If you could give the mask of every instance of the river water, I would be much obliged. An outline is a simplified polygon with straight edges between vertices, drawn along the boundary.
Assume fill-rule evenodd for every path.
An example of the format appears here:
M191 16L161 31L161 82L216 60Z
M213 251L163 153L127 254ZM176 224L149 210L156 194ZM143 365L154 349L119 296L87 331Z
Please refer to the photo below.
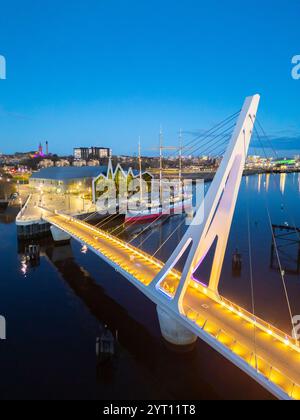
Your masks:
M80 245L72 240L70 245L56 247L50 239L41 240L41 257L39 266L22 269L21 261L23 246L17 242L15 222L0 218L0 315L5 316L7 325L7 340L0 342L0 399L226 399L246 399L271 398L269 394L244 374L199 340L194 350L188 353L178 353L167 347L160 335L155 306L116 272L92 253L82 254ZM272 223L280 225L300 226L300 174L252 176L243 179L221 278L220 289L221 294L248 309L252 308L249 254L248 214L249 218L253 278L255 313L290 334L292 328L285 294L275 255L272 269L270 259L272 238L268 216L269 211ZM293 315L300 315L300 277L297 271L298 248L291 242L278 241L280 261L286 273L286 284ZM151 237L143 243L142 248L152 253L170 237L156 257L166 259L180 238L185 228L175 229L182 219L178 216L153 229ZM105 324L118 337L117 354L111 363L104 365L97 363L95 343ZM231 264L232 255L237 247L244 261L241 276L233 276ZM201 272L203 280L209 276L209 256ZM135 244L140 245L150 233L147 232L136 239ZM291 239L298 239L291 231Z

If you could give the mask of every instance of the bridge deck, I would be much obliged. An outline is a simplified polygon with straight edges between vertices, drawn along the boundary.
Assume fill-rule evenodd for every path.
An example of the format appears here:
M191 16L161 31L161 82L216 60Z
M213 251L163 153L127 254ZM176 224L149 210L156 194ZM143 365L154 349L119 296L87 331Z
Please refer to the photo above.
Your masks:
M59 215L50 215L44 216L44 219L65 231L83 243L87 244L102 254L121 268L134 277L140 282L146 286L150 284L156 274L160 271L163 266L162 262L141 251L134 247L127 244L121 240L105 232L79 220L67 216ZM178 282L180 275L174 271L168 277L170 284Z
M206 290L197 283L191 282L186 293L184 301L185 313L188 321L199 328L199 336L204 332L219 342L233 355L237 356L258 372L271 383L277 386L286 393L289 398L300 399L300 351L285 334L280 332L262 321L253 322L250 314L229 301L217 302L206 295ZM87 245L93 250L99 252L131 275L144 285L145 290L163 266L163 263L118 239L86 223L66 216L47 214L44 218L49 222L66 232L76 239ZM173 293L181 275L174 271L165 280L163 286L168 293Z
M264 331L260 328L252 323L245 320L239 313L232 310L230 305L223 306L208 297L201 291L192 286L188 290L185 299L185 310L186 316L228 348L231 351L240 357L250 365L259 371L262 375L285 391L290 398L300 399L300 357L300 353L277 339L270 328L269 333Z

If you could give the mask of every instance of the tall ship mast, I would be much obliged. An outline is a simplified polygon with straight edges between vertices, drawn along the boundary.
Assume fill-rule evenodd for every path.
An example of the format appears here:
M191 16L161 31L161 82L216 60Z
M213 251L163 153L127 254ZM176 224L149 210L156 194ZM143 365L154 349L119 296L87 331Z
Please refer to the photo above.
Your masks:
M183 200L183 187L182 170L182 154L183 150L182 137L182 129L180 129L179 136L179 173L178 177L179 179L179 194L182 198Z
M159 160L160 164L159 173L159 198L161 205L162 203L163 197L162 190L163 172L163 134L162 127L160 127L159 144Z
M139 165L139 170L140 188L140 201L142 204L143 198L143 187L142 170L142 163L141 146L141 138L139 137L138 155Z
M138 155L140 187L140 208L135 210L128 212L125 218L125 223L132 224L142 223L140 224L151 223L162 218L180 214L180 210L183 212L192 206L192 197L187 197L186 201L183 195L182 172L182 153L183 149L182 144L182 133L180 130L179 142L180 140L179 155L179 165L178 194L176 194L167 202L163 202L163 150L174 150L178 151L178 147L163 147L163 135L162 128L160 128L159 139L159 197L153 197L153 194L149 204L149 197L144 198L143 189L142 166L141 143L139 138ZM183 200L184 202L184 209L183 206Z

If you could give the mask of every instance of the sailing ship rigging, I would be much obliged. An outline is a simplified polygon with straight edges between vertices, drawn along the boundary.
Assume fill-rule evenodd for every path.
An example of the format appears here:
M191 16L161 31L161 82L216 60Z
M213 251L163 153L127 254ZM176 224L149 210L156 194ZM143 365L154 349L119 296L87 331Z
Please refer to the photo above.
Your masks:
M159 182L158 195L154 195L155 188L154 184L157 180L153 180L151 188L152 188L151 194L150 194L143 190L142 167L141 140L139 138L139 149L138 156L140 183L140 198L139 205L136 209L128 211L128 212L125 218L125 223L142 223L151 222L162 217L167 217L184 213L184 212L192 207L192 192L186 194L185 192L182 173L182 131L180 130L179 140L180 144L179 147L171 147L163 145L163 132L160 128L159 141ZM163 166L163 151L167 150L179 151L179 167L178 184L172 182L172 194L170 194L170 185L168 185L168 193L165 198L165 185L166 181L163 176L164 167Z

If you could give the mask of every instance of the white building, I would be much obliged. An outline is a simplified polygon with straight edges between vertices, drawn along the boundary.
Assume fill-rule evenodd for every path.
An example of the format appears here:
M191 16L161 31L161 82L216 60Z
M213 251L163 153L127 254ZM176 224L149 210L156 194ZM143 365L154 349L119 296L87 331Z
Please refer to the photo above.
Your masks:
M99 160L93 159L95 160L92 160L88 161L87 165L90 166L99 166L100 164Z
M86 160L81 159L77 159L79 160L76 160L73 162L73 166L76 167L82 167L87 165L87 164Z
M43 159L38 165L39 168L49 168L54 166L54 162L52 160L48 159Z
M66 167L70 166L70 162L66 159L60 159L60 160L56 162L56 167Z

